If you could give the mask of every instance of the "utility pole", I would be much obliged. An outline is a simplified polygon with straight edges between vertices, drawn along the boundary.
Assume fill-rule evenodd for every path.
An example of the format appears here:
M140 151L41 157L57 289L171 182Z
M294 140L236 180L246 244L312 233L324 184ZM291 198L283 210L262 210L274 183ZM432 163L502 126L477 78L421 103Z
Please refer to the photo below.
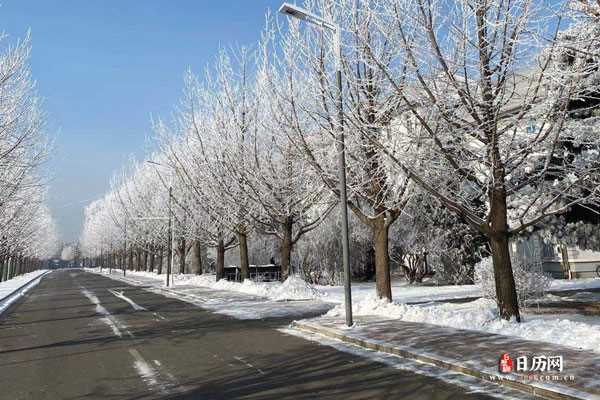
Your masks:
M125 217L124 226L124 248L123 253L123 276L126 276L126 268L128 260L127 253L127 217Z
M170 285L170 278L173 261L173 248L172 250L173 240L172 205L172 186L169 186L168 209L168 245L167 250L168 254L167 269L167 277L166 284L168 288Z

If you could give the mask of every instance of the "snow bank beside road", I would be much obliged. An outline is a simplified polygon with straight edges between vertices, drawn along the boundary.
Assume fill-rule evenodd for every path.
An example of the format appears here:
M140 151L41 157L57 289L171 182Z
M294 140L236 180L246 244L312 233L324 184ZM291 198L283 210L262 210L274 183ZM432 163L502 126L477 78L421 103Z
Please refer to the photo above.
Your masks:
M600 353L600 326L575 321L567 319L568 315L552 316L522 315L523 322L508 321L500 319L495 302L485 299L480 299L466 303L447 303L411 305L387 302L372 295L353 304L353 313L357 315L374 315L406 321L446 326L461 329L480 331L563 345L579 349L585 349ZM344 316L344 311L343 305L338 305L326 314L330 316Z
M6 281L0 283L0 315L15 301L22 296L29 290L40 282L40 277L49 271L47 270L39 270L21 275L10 280ZM12 293L23 285L27 285L16 293Z
M225 280L215 281L215 276L211 274L206 274L202 275L185 275L175 276L175 286L187 285L191 285L207 287L217 290L233 291L256 296L266 297L272 300L280 301L293 300L308 300L319 299L325 295L297 276L290 276L284 283L276 282L257 282L246 280L242 283L229 281Z

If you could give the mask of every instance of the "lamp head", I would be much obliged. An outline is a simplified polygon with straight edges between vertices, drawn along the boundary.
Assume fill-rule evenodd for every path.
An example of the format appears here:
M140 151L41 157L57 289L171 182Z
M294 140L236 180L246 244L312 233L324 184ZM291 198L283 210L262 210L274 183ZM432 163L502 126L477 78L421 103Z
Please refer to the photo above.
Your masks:
M283 3L279 9L279 12L288 16L302 20L306 19L308 15L306 11L301 8L291 4L287 3Z

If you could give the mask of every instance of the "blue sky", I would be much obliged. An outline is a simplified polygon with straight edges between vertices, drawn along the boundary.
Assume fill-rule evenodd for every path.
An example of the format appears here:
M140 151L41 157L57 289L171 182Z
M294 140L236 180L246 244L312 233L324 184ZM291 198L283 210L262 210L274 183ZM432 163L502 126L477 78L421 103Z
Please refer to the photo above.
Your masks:
M75 240L80 233L84 206L107 191L112 174L126 164L131 154L142 157L150 131L150 118L158 116L168 117L181 96L183 75L189 66L198 73L212 60L220 47L251 45L259 39L267 9L276 10L282 0L226 0L220 1L194 0L37 0L5 0L0 7L0 28L12 40L23 36L31 28L33 48L31 67L49 118L47 131L55 140L55 151L49 166L51 176L49 197L50 205L64 240Z

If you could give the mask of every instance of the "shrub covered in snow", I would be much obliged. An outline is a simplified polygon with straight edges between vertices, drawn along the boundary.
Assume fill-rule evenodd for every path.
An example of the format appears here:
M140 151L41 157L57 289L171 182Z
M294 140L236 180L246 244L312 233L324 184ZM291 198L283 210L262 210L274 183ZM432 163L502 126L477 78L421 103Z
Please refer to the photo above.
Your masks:
M300 239L292 256L293 265L298 265L300 276L310 283L324 285L339 285L343 283L341 260L342 249L341 236L341 221L340 214L337 209L328 216L326 220L315 229ZM373 246L370 235L364 224L360 223L355 216L349 214L349 225L350 235L349 239L351 252L350 263L353 279L360 280L370 280L375 274Z
M401 217L401 223L392 228L390 247L392 251L392 260L401 265L409 266L406 258L408 254L416 255L427 251L427 260L428 268L435 271L434 279L443 284L472 284L474 279L474 266L481 259L483 255L488 254L486 241L482 234L475 231L463 221L428 196L421 193L414 197L415 201L411 204L406 216Z
M519 304L523 306L526 301L542 297L551 284L552 280L550 276L544 274L541 261L537 259L532 260L512 259L512 265ZM488 257L481 260L475 267L475 282L480 285L484 297L490 299L496 300L496 293L493 269L492 257Z

